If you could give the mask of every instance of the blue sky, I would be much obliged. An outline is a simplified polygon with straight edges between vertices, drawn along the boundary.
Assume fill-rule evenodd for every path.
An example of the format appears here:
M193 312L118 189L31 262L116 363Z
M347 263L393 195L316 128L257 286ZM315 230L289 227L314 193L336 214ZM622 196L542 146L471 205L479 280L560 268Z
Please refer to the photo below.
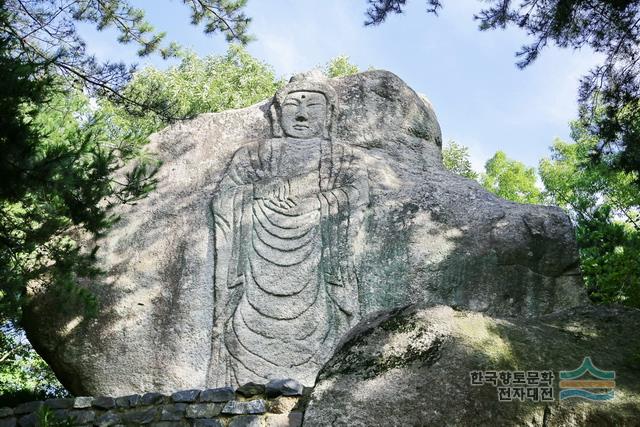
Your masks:
M392 16L379 27L364 27L365 0L249 0L246 13L254 19L249 30L257 39L246 48L252 55L273 66L278 75L287 76L321 65L338 55L346 55L362 69L373 67L392 71L403 79L415 90L427 96L434 105L446 141L451 139L469 147L474 167L480 171L485 161L498 150L531 166L536 166L540 158L549 155L549 147L556 137L569 139L568 122L577 116L576 100L579 78L600 60L590 51L573 51L548 47L536 62L525 70L516 69L514 54L529 38L518 29L480 32L472 16L483 6L479 0L446 0L438 17L426 14L425 0L409 0L405 14ZM200 29L189 25L188 9L178 0L132 0L133 4L146 10L148 19L159 30L166 31L168 39L177 41L201 55L225 53L226 45L222 37L205 36ZM96 33L83 26L81 29L90 50L103 59L132 61L166 68L167 63L157 58L136 59L133 48L117 45L111 32Z

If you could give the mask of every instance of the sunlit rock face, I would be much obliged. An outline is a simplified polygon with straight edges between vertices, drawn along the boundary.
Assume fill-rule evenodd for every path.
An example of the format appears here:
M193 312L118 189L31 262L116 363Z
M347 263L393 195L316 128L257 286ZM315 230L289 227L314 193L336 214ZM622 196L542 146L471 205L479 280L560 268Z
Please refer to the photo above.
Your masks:
M348 333L334 355L321 371L305 412L304 425L361 427L382 425L405 426L457 425L536 426L618 426L635 425L640 416L640 372L637 368L639 342L640 310L618 306L589 305L565 310L535 318L504 318L442 306L430 307L417 304L405 308L383 311L368 316ZM567 398L577 390L562 381L561 371L575 371L583 379L603 378L595 376L604 371L615 374L614 389L591 389L581 395L593 398ZM586 372L580 369L588 355L594 368Z
M153 136L148 150L162 160L158 187L147 199L118 209L121 219L105 238L97 241L99 265L106 273L100 283L88 284L101 302L99 316L85 320L80 310L60 312L54 296L36 292L30 308L27 329L32 340L73 393L120 395L135 392L200 388L291 376L309 386L343 335L365 314L410 303L445 304L492 314L526 316L547 313L584 302L573 234L568 218L557 208L514 204L494 197L474 182L444 170L441 158L441 133L432 107L396 76L386 71L372 71L339 79L323 80L316 73L298 77L269 100L245 109L204 115L168 128Z

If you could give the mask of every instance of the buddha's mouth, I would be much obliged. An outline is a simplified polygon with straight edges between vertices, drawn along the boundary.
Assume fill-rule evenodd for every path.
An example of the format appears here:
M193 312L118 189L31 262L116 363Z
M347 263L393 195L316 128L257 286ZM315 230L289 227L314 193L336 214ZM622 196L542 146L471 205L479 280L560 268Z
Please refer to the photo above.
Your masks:
M310 126L301 124L297 124L293 126L294 129L299 130L305 130L309 128L309 127Z

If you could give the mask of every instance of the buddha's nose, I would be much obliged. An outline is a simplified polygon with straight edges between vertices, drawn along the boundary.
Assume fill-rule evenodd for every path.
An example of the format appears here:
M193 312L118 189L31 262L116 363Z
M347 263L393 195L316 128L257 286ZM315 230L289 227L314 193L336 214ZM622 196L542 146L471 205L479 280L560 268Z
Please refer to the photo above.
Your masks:
M295 119L299 122L306 121L308 120L307 112L306 108L302 105L300 105L297 110Z

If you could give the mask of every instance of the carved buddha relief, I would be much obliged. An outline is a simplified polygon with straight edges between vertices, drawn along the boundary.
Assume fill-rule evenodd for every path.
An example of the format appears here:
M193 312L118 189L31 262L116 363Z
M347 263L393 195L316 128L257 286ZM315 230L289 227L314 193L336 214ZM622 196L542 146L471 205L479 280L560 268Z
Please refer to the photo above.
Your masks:
M214 297L215 303L211 361L207 384L233 384L287 377L293 378L312 386L318 371L330 355L341 336L359 320L358 274L354 261L354 239L363 222L364 210L369 201L366 165L356 149L333 140L337 101L336 93L330 85L316 77L304 76L293 80L275 95L272 105L273 138L248 144L236 151L218 187L211 204L214 221L215 258Z

